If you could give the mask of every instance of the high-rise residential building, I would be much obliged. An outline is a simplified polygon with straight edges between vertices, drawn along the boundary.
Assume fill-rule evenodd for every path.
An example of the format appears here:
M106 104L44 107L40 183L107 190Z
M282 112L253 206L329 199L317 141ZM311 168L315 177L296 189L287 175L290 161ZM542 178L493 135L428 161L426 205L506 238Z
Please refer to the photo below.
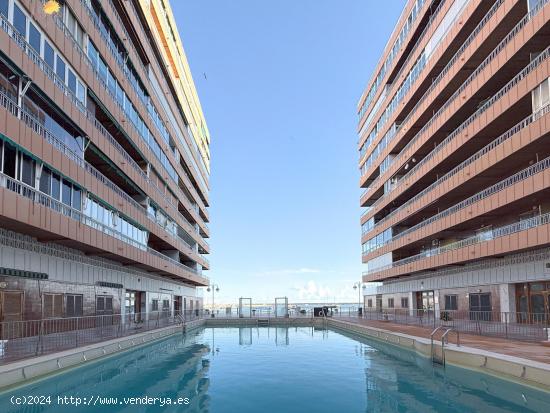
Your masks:
M364 190L361 196L362 259L366 269L363 274L364 282L381 282L376 294L366 295L364 304L367 310L401 308L410 312L432 310L436 314L448 310L487 312L487 317L499 317L498 313L536 314L547 320L550 313L550 93L550 5L548 0L409 0L387 44L373 75L358 104L359 123L360 185Z
M0 0L0 321L6 321L108 314L140 315L155 312L171 314L203 306L196 287L207 286L209 221L209 134L174 18L167 0L66 0L62 1Z

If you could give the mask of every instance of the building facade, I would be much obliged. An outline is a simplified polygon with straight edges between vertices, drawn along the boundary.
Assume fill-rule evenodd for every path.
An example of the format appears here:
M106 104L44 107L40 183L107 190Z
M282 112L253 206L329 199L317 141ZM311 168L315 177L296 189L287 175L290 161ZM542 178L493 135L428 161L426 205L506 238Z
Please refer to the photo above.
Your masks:
M401 309L406 312L433 310L436 315L443 311L486 312L489 317L501 317L495 313L536 314L538 319L548 319L550 312L550 26L550 5L548 0L409 0L389 40L373 76L358 104L361 200L362 259L366 269L363 274L364 282L381 282L376 294L364 296L366 310Z
M53 14L46 13L45 2L29 0L0 0L0 322L95 315L120 314L140 318L153 313L172 314L199 309L203 305L197 287L207 286L209 221L209 133L170 6L166 0L67 0L58 2L60 10Z

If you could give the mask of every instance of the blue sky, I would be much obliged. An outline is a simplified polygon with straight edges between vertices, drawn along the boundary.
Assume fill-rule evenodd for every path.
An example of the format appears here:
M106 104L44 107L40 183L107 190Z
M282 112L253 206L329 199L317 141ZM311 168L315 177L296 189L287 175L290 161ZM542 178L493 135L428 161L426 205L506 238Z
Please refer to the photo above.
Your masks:
M219 302L236 303L239 297L252 297L255 302L271 302L276 296L287 296L293 302L330 301L356 302L357 295L352 286L361 276L360 216L357 160L356 105L404 5L404 0L379 1L361 0L188 0L171 2L212 137L211 150L212 163L211 186L211 270L208 274L220 287Z

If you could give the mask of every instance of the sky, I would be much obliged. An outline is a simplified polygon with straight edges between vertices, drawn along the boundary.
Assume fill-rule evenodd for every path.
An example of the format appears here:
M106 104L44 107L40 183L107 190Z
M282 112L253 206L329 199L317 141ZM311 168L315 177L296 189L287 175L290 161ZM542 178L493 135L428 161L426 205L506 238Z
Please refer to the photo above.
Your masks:
M211 135L210 256L211 270L206 273L220 289L215 302L237 304L239 297L251 297L254 303L272 303L275 297L288 297L290 302L357 302L358 294L352 286L361 279L362 266L361 262L358 152L357 147L357 103L369 80L404 5L404 0L377 1L367 0L188 0L171 2ZM207 305L211 296L205 292L204 297Z

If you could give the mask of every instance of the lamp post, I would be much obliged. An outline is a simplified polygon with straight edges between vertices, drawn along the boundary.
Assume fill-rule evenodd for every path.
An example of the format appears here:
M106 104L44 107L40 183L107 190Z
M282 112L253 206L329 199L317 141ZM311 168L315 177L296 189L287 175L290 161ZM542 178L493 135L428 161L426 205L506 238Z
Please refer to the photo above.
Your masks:
M353 288L357 290L358 290L358 317L361 317L362 315L362 303L361 296L362 290L365 290L366 286L366 285L361 282L357 282L353 284Z
M214 315L214 296L215 292L219 292L219 288L218 284L212 283L208 286L207 290L208 292L212 292L211 316L213 319Z

